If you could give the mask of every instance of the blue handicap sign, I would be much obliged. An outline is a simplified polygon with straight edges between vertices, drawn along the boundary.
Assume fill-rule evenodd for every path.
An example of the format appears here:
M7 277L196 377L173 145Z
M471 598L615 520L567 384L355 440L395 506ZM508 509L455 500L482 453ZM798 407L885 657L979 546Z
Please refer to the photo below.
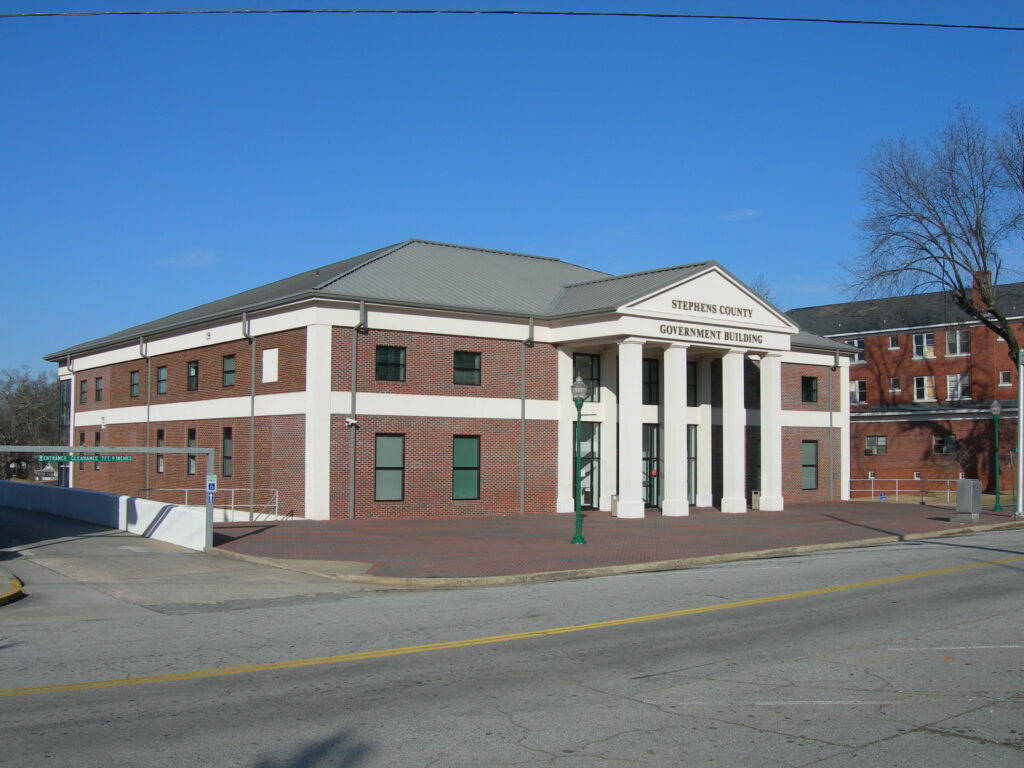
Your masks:
M880 493L879 496L879 500L882 501L887 501L888 497L888 493Z

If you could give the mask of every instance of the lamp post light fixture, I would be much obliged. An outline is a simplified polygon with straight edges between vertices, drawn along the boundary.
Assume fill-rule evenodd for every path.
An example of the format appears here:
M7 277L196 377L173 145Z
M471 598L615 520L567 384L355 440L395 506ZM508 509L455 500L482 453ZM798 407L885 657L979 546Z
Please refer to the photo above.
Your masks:
M992 511L1002 511L1000 491L999 440L999 418L1002 408L999 402L995 400L991 403L990 410L993 417L994 429L994 450L995 472L995 504Z
M587 383L583 381L581 377L577 376L571 386L572 398L577 410L577 417L575 427L575 532L571 544L586 544L582 532L581 483L581 417L583 402L590 396L590 388Z

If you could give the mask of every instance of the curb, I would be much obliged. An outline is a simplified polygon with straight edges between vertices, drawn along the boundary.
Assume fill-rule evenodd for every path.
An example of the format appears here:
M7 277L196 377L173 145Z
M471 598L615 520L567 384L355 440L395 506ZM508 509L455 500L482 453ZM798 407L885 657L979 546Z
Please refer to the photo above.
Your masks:
M16 601L26 596L23 589L24 585L21 580L5 572L0 572L0 607Z
M677 570L713 564L751 560L779 558L820 552L876 546L888 544L1024 527L1024 520L1010 522L970 526L919 533L897 534L860 540L803 545L745 552L729 553L642 563L637 563L581 569L492 576L464 577L394 577L359 574L329 574L301 567L302 560L277 559L248 555L214 548L206 549L207 553L285 570L289 570L336 581L386 588L422 589L496 586L560 581L616 575Z

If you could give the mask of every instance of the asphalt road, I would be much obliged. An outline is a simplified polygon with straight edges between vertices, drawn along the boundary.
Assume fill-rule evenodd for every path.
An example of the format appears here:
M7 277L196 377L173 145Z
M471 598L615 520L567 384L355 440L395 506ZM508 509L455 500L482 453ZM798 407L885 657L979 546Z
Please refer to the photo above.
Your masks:
M909 766L1019 766L1024 764L1024 624L1020 594L1024 583L1024 531L1014 531L671 572L497 588L420 592L374 592L197 555L149 542L83 537L48 544L4 541L0 524L0 541L11 557L3 565L37 586L29 597L0 611L0 766L257 766L264 768L339 766Z

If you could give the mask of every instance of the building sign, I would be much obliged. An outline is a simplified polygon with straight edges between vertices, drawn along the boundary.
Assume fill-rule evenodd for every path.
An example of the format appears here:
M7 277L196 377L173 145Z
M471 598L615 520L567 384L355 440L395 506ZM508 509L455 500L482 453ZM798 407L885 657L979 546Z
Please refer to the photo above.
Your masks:
M36 457L39 462L75 462L124 463L133 461L132 455L98 455L76 454L41 454Z
M726 343L764 346L764 339L763 334L740 331L705 328L674 324L660 324L659 333L664 336L672 336L688 339L698 339Z
M671 300L672 310L687 312L691 312L721 316L743 318L752 318L754 313L753 309L735 306L679 300Z

